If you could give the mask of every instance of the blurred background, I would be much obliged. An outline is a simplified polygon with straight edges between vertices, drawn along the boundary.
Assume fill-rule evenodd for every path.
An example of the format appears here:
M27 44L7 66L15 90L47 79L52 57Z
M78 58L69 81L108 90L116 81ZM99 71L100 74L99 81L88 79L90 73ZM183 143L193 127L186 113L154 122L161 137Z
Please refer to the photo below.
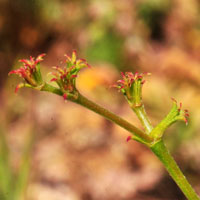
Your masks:
M0 200L134 200L185 200L183 195L157 159L145 146L133 141L125 142L129 133L92 112L70 102L64 102L63 98L51 94L39 92L28 89L21 89L16 96L13 89L20 80L17 76L8 77L8 72L20 66L18 60L43 53L47 53L42 64L42 71L45 80L49 80L47 73L52 70L51 67L59 64L64 58L65 53L71 54L72 50L76 49L79 57L87 59L92 68L83 70L78 78L78 88L84 95L128 120L138 127L142 128L121 94L115 90L109 88L119 77L120 71L151 72L143 88L144 100L147 112L153 124L156 125L168 112L172 105L171 97L183 103L183 107L189 109L190 117L188 126L181 122L175 124L168 129L165 135L165 142L186 176L200 195L200 89L200 0L57 0L0 0L0 170Z

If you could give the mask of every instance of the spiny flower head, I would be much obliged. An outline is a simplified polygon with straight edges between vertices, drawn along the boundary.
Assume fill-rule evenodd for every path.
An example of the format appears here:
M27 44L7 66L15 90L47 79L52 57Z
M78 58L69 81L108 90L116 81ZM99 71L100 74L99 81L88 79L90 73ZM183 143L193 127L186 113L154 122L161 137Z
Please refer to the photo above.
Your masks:
M40 71L39 63L42 61L45 54L41 54L35 59L34 57L30 56L30 59L22 59L18 61L24 64L18 69L14 70L13 70L9 72L9 75L14 74L16 74L23 78L28 85L32 87L36 87L42 84L42 79ZM18 84L15 90L15 92L17 92L19 88L23 87L26 85L22 83L21 83L19 84Z
M144 77L144 75L150 75L150 73L141 73L135 72L137 73L128 72L124 72L126 73L121 72L122 78L122 80L118 80L117 82L118 83L112 86L115 87L119 89L125 96L130 104L137 107L141 105L142 97L142 86L145 82Z
M55 77L50 80L56 82L64 94L63 96L65 100L67 97L68 93L71 93L76 92L76 78L78 73L81 69L86 67L90 67L90 65L83 59L77 59L77 56L76 51L73 51L71 57L67 55L65 55L66 58L65 63L66 61L66 66L63 68L57 66L52 68L56 70L56 72L51 72L51 74Z

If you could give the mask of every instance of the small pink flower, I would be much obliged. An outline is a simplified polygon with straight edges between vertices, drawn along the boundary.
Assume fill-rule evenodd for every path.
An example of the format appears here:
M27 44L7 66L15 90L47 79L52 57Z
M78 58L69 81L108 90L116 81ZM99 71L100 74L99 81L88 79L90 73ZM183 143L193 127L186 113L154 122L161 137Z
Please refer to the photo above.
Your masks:
M36 66L42 61L45 54L40 54L35 60L31 55L29 60L27 59L22 59L18 61L23 63L23 64L19 69L13 70L8 73L8 75L14 74L18 75L23 78L26 82L27 83L33 87L39 86L38 85L41 80L37 79L36 80L37 75L41 75L39 73L41 72L37 71ZM16 92L23 86L21 85L19 84L16 88L15 90ZM20 85L20 87L18 86ZM23 85L24 87L24 84Z
M140 73L140 74L137 72L133 74L132 72L124 72L126 73L121 72L122 78L123 78L122 80L118 80L117 82L118 84L114 86L116 87L120 90L123 89L127 89L131 87L134 82L140 80L142 85L143 84L145 83L145 80L143 80L144 75L150 75L150 73Z
M64 55L67 59L64 61L68 64L76 66L74 67L77 68L82 68L86 67L91 68L91 67L87 62L85 59L81 58L82 59L77 59L77 53L75 49L72 53L72 54L71 58L70 56L66 54Z
M43 57L47 54L42 53L44 54L40 54L35 60L31 55L29 60L27 59L22 59L18 61L23 63L23 67L29 69L30 71L34 71L36 67L36 65L40 63L42 60L43 62Z
M51 82L56 82L64 94L63 96L65 100L67 97L67 93L74 93L72 92L76 91L75 84L78 72L83 68L85 67L89 67L89 66L85 59L77 59L77 54L75 50L74 52L73 50L71 58L69 55L64 55L66 58L65 63L66 61L67 66L66 66L63 68L62 68L58 66L52 67L57 71L55 72L51 72L51 74L55 77L51 79Z
M116 84L111 87L114 87L121 91L128 101L132 108L141 106L142 104L142 87L145 82L145 80L143 80L145 74L146 75L150 75L150 73L141 73L135 72L137 73L128 72L124 72L126 73L121 72L122 79L117 81L117 84Z

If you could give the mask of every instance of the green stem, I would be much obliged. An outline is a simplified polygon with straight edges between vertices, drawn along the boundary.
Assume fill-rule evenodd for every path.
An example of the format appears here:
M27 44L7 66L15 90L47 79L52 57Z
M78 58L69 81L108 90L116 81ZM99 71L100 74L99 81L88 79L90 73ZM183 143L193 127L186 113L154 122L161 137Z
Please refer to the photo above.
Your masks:
M53 93L58 95L61 96L63 95L63 92L59 89L46 83L45 83L43 87L42 86L41 91L45 91Z
M158 142L153 144L153 138L148 135L147 133L150 133L153 128L148 118L144 109L144 107L140 107L140 109L134 109L137 115L144 126L146 130L147 134L145 133L128 122L120 117L89 100L83 96L79 93L78 94L77 98L74 98L74 95L68 95L68 99L75 103L79 104L89 109L113 122L117 124L121 127L127 130L137 137L140 138L151 145L149 145L152 151L160 160L164 165L167 170L171 176L177 184L188 199L189 200L200 200L200 199L193 189L192 187L187 180L173 158L168 151L162 140ZM63 92L59 89L52 86L46 83L45 84L41 90L46 91L62 96Z
M125 120L113 113L91 101L86 98L80 94L79 94L78 98L75 102L97 113L111 121L117 124L123 128L127 130L137 137L141 138L146 142L152 142L152 138L147 135L147 134L142 131Z
M141 106L133 108L132 107L133 111L134 111L141 122L144 128L145 128L145 132L148 134L150 134L153 129L153 126L151 124L150 120L149 120L145 110L144 107L144 105L141 105Z
M68 96L67 98L73 102L83 106L89 109L113 122L117 124L121 127L127 130L137 137L141 138L143 140L147 143L151 143L154 140L145 133L136 127L120 117L104 108L91 101L83 96L79 93L78 94L78 98L76 99L69 95ZM45 91L49 92L62 96L63 94L63 92L61 90L46 83L45 84L42 88L41 91Z
M200 198L195 192L192 187L187 180L178 166L173 158L170 154L168 150L162 140L152 146L151 149L153 152L159 159L162 162L169 173L170 175L174 180L185 195L188 199L189 200L200 200Z

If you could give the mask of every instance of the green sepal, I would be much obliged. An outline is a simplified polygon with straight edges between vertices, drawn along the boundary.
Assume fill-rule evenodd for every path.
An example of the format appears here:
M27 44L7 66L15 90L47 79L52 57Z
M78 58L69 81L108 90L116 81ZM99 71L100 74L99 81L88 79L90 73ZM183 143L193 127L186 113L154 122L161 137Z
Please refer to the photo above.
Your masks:
M35 68L35 71L33 73L33 77L37 84L38 85L44 84L43 83L43 81L40 69L40 64L37 64Z

